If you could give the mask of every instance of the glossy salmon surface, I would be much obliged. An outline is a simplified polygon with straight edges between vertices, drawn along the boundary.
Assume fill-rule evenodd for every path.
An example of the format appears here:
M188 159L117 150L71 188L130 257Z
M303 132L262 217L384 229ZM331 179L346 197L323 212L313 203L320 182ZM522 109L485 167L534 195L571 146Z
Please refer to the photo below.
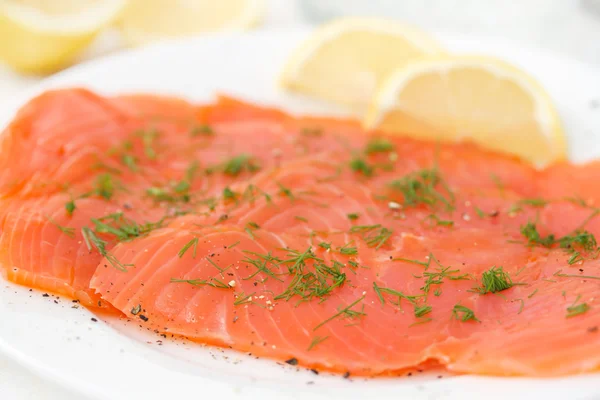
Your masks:
M80 88L43 93L22 108L0 138L0 267L7 280L75 298L87 306L103 308L139 322L150 330L181 335L195 340L314 368L368 376L399 373L415 366L441 365L453 372L492 375L556 376L595 371L600 364L600 265L595 234L599 234L600 164L573 165L565 163L538 170L521 161L467 143L441 144L363 131L356 121L295 116L222 96L209 105L194 105L180 99L143 95L104 97Z

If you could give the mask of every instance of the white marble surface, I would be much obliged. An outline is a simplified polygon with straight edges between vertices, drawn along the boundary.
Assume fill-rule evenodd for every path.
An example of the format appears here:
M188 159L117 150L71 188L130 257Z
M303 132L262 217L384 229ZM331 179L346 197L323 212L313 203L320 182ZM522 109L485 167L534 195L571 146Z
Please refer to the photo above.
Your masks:
M313 16L321 18L328 15L351 14L379 14L390 15L429 30L458 32L477 35L501 36L533 46L541 47L568 55L585 62L600 65L600 0L488 0L484 1L477 0L323 0L269 0L269 8L264 27L281 29L292 28L307 22L302 11L311 10ZM79 400L78 396L52 382L42 379L0 353L0 400ZM17 75L0 65L0 104L17 92L39 81L41 77L25 77ZM106 34L82 59L90 59L118 49L119 41L113 34ZM594 4L598 5L596 15L591 10Z

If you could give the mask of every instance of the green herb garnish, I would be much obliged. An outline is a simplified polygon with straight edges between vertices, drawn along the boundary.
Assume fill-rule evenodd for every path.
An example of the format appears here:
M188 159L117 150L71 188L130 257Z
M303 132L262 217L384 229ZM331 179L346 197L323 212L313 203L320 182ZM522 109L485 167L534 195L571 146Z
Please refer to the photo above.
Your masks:
M473 310L459 304L457 304L453 307L452 314L454 318L463 322L468 322L466 321L472 320L477 322L481 322L474 314Z

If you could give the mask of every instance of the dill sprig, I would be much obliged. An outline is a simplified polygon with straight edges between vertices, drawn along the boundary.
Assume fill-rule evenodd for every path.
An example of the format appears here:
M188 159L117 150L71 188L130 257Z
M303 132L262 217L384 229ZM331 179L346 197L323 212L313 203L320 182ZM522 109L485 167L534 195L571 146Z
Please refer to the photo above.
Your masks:
M51 217L52 216L46 215L46 217L50 223L51 223L55 226L63 233L69 237L72 238L76 237L75 236L75 229L70 227L62 226Z
M197 237L192 239L187 243L183 246L183 247L178 253L178 258L182 258L187 251L187 250L193 246L193 253L192 258L196 258L197 248L199 240Z
M120 185L114 181L112 175L107 173L105 174L101 174L96 178L93 189L92 194L97 195L107 200L111 199L116 189L120 187Z
M271 203L272 200L270 195L263 191L259 188L253 184L251 184L247 186L242 195L243 199L248 201L250 204L254 204L256 200L257 195L261 195L264 196L265 200L267 203Z
M397 303L394 304L401 308L401 300L403 299L409 302L410 304L415 305L418 298L422 297L424 295L407 295L399 291L390 288L382 287L378 286L376 282L373 282L373 288L383 306L385 304L385 299L384 294L387 294L397 298Z
M366 316L365 311L356 311L351 309L363 300L364 300L365 296L363 296L353 302L349 305L339 310L337 313L323 321L313 328L313 332L327 323L333 320L342 316L346 316L350 318L356 318Z
M346 274L341 272L341 268L342 264L335 262L331 265L327 265L324 260L316 256L310 247L305 251L301 252L295 250L287 249L289 258L279 261L279 265L287 265L288 273L293 277L285 291L275 297L274 300L283 299L287 301L295 297L299 297L299 302L309 301L314 298L318 298L322 301L331 294L334 289L343 285L346 280Z
M202 136L213 136L215 132L214 131L211 126L204 124L200 125L197 125L193 127L190 131L190 135L193 137Z
M329 336L322 337L320 336L315 336L312 340L310 344L307 349L307 351L309 351L316 347L318 345L323 342L329 338Z
M505 272L502 266L498 267L494 266L488 270L483 272L482 277L481 286L473 289L475 291L481 294L492 293L496 293L501 291L506 290L514 286L513 282L511 278L507 272Z
M252 296L256 293L254 292L247 295L243 292L235 294L236 298L236 300L234 300L234 306L242 305L244 304L251 303L252 301Z
M529 245L539 245L545 247L549 247L553 245L556 241L555 236L552 234L544 237L538 232L536 224L532 222L528 222L526 225L522 226L520 230L522 235L526 238Z
M344 246L340 247L337 248L337 251L344 255L357 255L358 253L357 248L353 246L353 242L349 242L349 243L344 244Z
M415 305L414 309L414 313L415 317L420 318L428 314L432 311L432 307L429 305L424 304L422 305Z
M185 279L171 278L170 283L185 283L189 284L193 286L208 286L221 289L232 289L232 287L226 283L223 282L217 278L212 277L208 280L198 279Z
M83 237L87 247L90 251L94 248L104 257L105 257L112 266L118 270L122 272L127 272L127 266L132 266L132 264L123 264L110 252L106 248L107 242L100 238L95 234L93 230L88 227L84 227L80 229Z
M462 305L458 304L456 304L453 308L452 312L452 316L456 319L465 322L472 320L477 322L481 322L475 315L473 310L470 309Z
M290 189L279 182L277 182L277 184L279 188L280 189L279 194L287 197L291 200L295 200L295 197L291 190L292 189Z
M358 225L354 226L350 229L350 233L359 233L362 237L365 242L369 247L373 247L377 250L385 244L393 234L393 231L381 226L379 223L374 225Z
M443 220L439 218L436 214L429 214L423 221L431 226L442 226L451 227L454 225L454 221L450 220Z
M553 276L560 277L579 278L583 279L587 279L600 280L599 276L582 275L572 274L566 274L562 273L562 269L560 269L554 273Z
M141 130L136 133L139 138L140 136L143 146L144 152L147 158L151 160L155 160L157 156L154 146L155 142L159 135L159 131L152 129L150 130Z
M229 187L225 187L223 190L222 194L223 200L228 201L228 200L235 201L237 200L238 196L238 194L230 189Z
M276 273L269 268L268 264L275 265L277 266L281 261L279 258L272 256L270 252L266 254L261 254L244 250L243 251L246 255L244 259L241 260L241 262L254 266L257 270L249 276L242 280L248 280L253 278L261 272L268 276L273 278L281 282L283 281L278 277ZM256 258L249 257L254 255Z
M359 173L367 177L371 177L374 172L374 167L368 164L366 160L365 160L359 156L355 156L350 162L350 169L356 173Z
M74 199L71 199L70 201L65 204L65 209L68 215L71 216L77 207L76 206Z
M571 318L585 313L591 308L587 303L583 303L577 304L581 297L582 296L578 296L571 306L567 307L567 311L566 318Z
M156 222L149 222L142 224L138 224L137 222L126 217L123 212L117 212L98 218L92 218L91 221L94 225L95 232L113 235L119 241L127 241L147 234L152 231L161 227L165 218L163 218Z
M395 148L394 144L388 140L384 138L373 138L366 145L364 150L366 154L383 153L390 152L394 150Z
M250 155L246 154L241 154L231 158L223 164L223 173L227 175L236 176L245 170L249 172L254 172L259 171L260 167L256 160Z
M389 185L392 189L400 192L403 197L403 206L408 207L415 207L420 205L424 205L432 207L442 203L448 210L454 209L454 196L443 178L436 167L428 169L423 169L409 174L399 179L390 182Z

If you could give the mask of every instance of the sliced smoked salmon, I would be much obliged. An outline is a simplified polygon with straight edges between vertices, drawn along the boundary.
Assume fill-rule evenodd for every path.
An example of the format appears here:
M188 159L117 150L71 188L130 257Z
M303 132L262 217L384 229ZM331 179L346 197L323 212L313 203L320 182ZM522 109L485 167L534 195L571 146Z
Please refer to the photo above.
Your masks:
M520 160L484 150L470 143L440 144L363 131L355 121L294 116L222 96L213 104L197 106L180 99L139 95L106 98L82 89L47 92L24 106L0 138L0 262L4 276L15 282L73 297L90 307L104 307L153 329L280 360L294 359L304 366L361 375L394 374L416 366L442 365L453 372L496 375L553 376L594 371L600 366L600 250L595 235L600 234L600 189L589 183L600 176L600 163L573 166L564 162L539 171Z

